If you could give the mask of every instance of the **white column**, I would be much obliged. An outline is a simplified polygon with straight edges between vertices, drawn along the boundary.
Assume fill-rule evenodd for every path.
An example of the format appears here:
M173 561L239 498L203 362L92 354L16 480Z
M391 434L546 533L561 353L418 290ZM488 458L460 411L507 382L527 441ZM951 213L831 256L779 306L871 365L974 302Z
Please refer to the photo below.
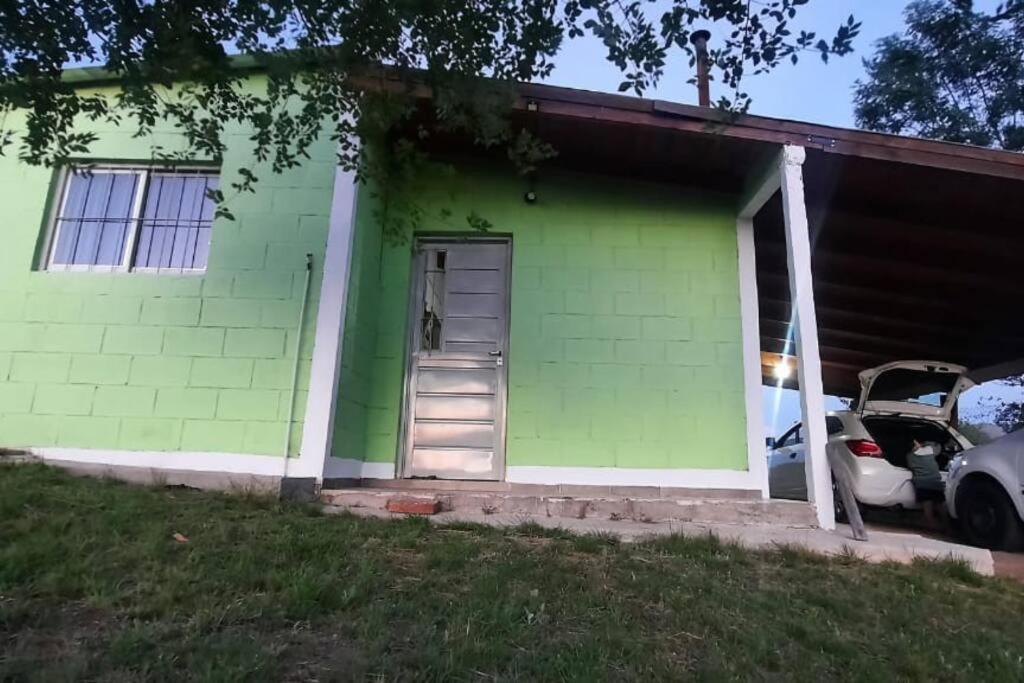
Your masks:
M322 281L316 325L308 396L299 457L291 460L286 469L286 476L323 479L326 463L331 451L331 440L340 372L349 278L354 231L358 187L353 173L342 171L340 167L336 170L329 224L329 230L322 271Z
M756 262L753 217L740 217L737 221L737 231L743 361L748 459L748 470L759 486L764 499L769 498L769 486L763 420L761 359L759 319L759 301L756 274Z
M826 450L827 436L824 417L825 409L811 266L811 250L802 169L806 155L803 147L787 145L780 156L779 161L791 299L793 304L793 323L806 458L806 471L808 499L815 506L819 525L825 529L834 529L835 525L831 479Z

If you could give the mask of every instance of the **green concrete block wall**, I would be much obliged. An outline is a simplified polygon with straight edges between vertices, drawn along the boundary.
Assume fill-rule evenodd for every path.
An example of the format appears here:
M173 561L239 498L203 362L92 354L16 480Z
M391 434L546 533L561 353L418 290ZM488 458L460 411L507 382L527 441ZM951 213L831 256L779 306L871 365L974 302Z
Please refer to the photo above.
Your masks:
M0 202L4 217L5 247L0 253L0 447L52 446L133 450L200 451L281 454L284 449L292 359L295 349L307 251L313 254L315 267L301 349L302 354L290 452L296 455L301 438L321 271L335 171L333 144L325 139L302 166L278 176L249 159L250 140L244 130L229 131L221 178L235 219L214 221L207 273L200 275L174 275L46 272L36 269L36 252L53 177L52 171L23 165L8 156L0 159ZM136 161L148 158L153 141L171 148L181 143L171 130L159 130L149 139L132 139L130 129L100 128L101 139L91 154L92 159ZM231 197L229 184L238 168L251 166L259 179L255 193Z
M473 210L493 223L492 232L513 236L507 444L507 465L524 465L653 468L747 469L734 197L688 194L677 189L602 177L544 171L537 187L538 203L524 204L522 181L510 171L467 164L452 178L440 176L423 180L415 190L426 212L425 232L469 231L464 218ZM353 285L361 292L352 297L343 358L350 377L358 373L366 398L359 410L341 409L333 454L393 463L397 452L411 254L410 243L381 245L365 191L360 198L356 258L364 271L354 274ZM366 317L364 308L373 308L376 317Z
M365 458L374 381L387 381L376 376L376 343L378 326L382 317L378 307L381 282L381 263L383 256L381 230L375 222L379 198L374 188L363 186L359 193L350 267L349 288L347 296L342 362L339 374L339 391L337 396L331 454L336 457L360 460ZM390 319L390 314L382 316Z

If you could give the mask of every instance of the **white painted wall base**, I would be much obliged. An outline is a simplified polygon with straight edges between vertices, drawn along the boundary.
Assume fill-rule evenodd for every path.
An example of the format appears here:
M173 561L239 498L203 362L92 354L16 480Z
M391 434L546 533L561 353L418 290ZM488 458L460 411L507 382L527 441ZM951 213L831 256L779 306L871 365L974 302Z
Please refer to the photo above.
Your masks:
M281 477L284 457L249 454L201 452L139 451L53 447L27 448L29 453L45 461L49 460L99 465L146 468L161 470L183 470L208 473L245 474Z
M615 486L639 486L720 489L755 490L760 492L762 488L762 479L758 474L747 471L684 469L654 469L599 467L508 466L506 474L506 481L513 483Z

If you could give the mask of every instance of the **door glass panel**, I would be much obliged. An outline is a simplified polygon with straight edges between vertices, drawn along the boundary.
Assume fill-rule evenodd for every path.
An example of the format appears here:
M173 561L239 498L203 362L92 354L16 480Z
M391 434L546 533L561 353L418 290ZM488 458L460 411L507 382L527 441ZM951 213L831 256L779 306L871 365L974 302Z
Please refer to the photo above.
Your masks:
M421 302L420 323L420 350L427 351L440 351L442 347L442 329L444 321L447 252L443 250L426 251L426 266L424 278L423 298Z

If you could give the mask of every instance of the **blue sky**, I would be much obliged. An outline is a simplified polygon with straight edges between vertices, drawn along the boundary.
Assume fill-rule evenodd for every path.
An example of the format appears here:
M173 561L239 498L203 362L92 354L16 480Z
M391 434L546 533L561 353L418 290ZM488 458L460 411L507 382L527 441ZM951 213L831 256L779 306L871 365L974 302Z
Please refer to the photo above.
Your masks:
M801 10L791 29L813 31L828 40L851 13L864 25L854 45L856 52L841 59L832 59L826 66L816 54L806 53L797 65L785 64L769 74L746 80L744 87L753 99L751 113L833 125L853 127L852 89L856 80L863 76L862 60L871 54L873 44L882 37L903 31L902 13L908 2L904 0L813 0ZM621 79L618 69L606 60L603 45L590 37L567 42L556 61L556 68L547 82L557 85L598 91L615 92ZM665 76L657 88L644 96L692 104L696 103L696 87L686 82L692 75L686 60L676 58L668 63ZM998 0L974 0L978 10L994 9ZM712 84L712 98L716 99L715 84Z
M747 80L743 87L752 97L751 113L854 128L852 97L855 82L864 75L862 60L872 54L874 42L883 37L903 30L902 16L908 0L812 0L802 11L790 29L814 31L828 40L851 13L863 24L852 55L825 64L815 54L807 53L797 65L783 65L771 73ZM557 85L598 91L615 92L621 79L616 67L606 61L603 46L594 39L568 41L556 62L556 68L547 82ZM800 417L799 400L796 392L766 388L764 419L767 433L777 435ZM644 96L692 104L696 103L696 88L686 81L692 76L685 59L677 58L669 61L665 76L657 88ZM987 399L992 396L1017 397L1019 392L991 383L967 392L961 402L962 414L972 419L979 416ZM999 0L975 0L975 7L981 10L992 10ZM838 401L831 399L828 405L829 409L840 409ZM717 97L712 84L712 98Z

